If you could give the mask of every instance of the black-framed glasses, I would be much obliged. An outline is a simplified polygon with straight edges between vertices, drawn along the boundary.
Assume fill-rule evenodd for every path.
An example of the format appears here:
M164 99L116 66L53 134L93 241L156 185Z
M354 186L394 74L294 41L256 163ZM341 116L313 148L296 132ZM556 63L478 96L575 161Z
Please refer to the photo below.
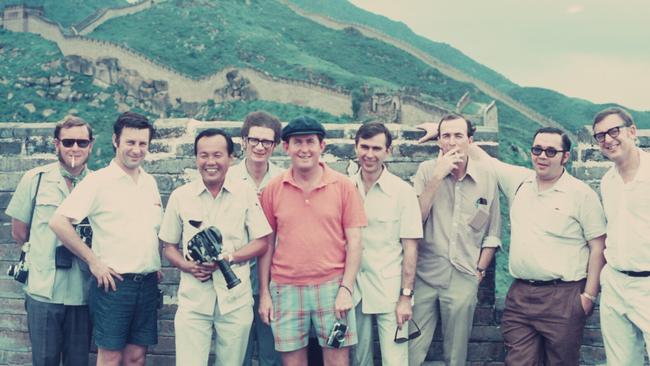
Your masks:
M626 127L625 125L620 125L611 128L606 131L593 134L594 139L598 142L600 143L605 141L606 135L608 135L613 138L616 138L620 133L620 129Z
M252 147L256 147L257 145L261 143L264 148L269 148L274 145L274 141L270 140L262 139L251 137L247 137L246 140L248 144Z
M398 334L400 330L398 326L396 329L394 338L394 342L400 344L416 338L420 336L421 335L421 331L419 327L416 322L412 319L410 319L408 323L412 323L415 326L416 330L415 332L409 334L408 337L399 337L398 339Z
M64 147L69 148L73 146L76 143L78 147L83 148L84 148L88 147L91 142L91 140L85 139L62 139L61 142Z
M545 149L538 146L532 146L530 150L533 155L538 156L539 156L544 152L548 158L552 158L555 157L558 152L565 152L565 150L558 150L552 147L545 148Z

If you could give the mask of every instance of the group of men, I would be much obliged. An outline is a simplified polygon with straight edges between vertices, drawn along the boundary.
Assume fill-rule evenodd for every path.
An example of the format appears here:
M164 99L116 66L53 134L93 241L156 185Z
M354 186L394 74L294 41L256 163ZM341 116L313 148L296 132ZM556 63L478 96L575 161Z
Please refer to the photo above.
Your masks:
M283 128L277 118L263 111L248 114L241 129L243 160L235 166L233 139L223 129L200 130L193 144L199 178L172 191L164 210L155 179L141 168L155 129L144 116L126 111L114 124L115 157L108 166L90 174L86 166L93 144L92 128L78 117L68 117L55 128L54 143L59 161L27 171L6 211L12 218L12 233L18 244L29 243L26 306L34 365L87 365L91 331L98 349L97 365L144 365L147 347L157 343L158 282L161 278L160 241L164 257L181 272L174 326L177 365L207 365L214 331L216 335L216 365L251 365L253 348L257 348L259 365L306 365L308 338L317 337L325 365L373 365L373 323L375 319L383 365L420 365L426 358L439 317L444 341L443 356L447 365L465 365L478 287L500 244L499 188L509 200L511 221L510 270L515 280L508 293L502 324L508 365L577 365L583 327L602 285L601 320L608 361L613 365L643 364L643 342L650 343L650 291L649 192L650 168L648 154L635 146L636 126L627 111L609 108L596 116L592 129L603 154L616 164L603 178L601 186L604 210L596 193L565 170L571 143L562 130L543 128L534 135L531 151L534 170L508 165L490 157L473 143L474 126L464 117L450 113L439 122L420 126L427 132L421 141L438 137L439 156L421 164L414 178L414 187L390 172L385 164L393 148L391 132L381 123L361 124L354 139L359 170L351 178L338 173L319 159L326 148L326 131L321 123L307 116L294 119ZM193 261L188 246L196 236L214 226L222 236L221 255L241 282L231 287L217 263ZM279 143L290 159L290 167L283 171L268 160ZM87 219L93 231L92 249L78 236L74 226ZM59 256L67 250L73 254L70 266L59 266Z

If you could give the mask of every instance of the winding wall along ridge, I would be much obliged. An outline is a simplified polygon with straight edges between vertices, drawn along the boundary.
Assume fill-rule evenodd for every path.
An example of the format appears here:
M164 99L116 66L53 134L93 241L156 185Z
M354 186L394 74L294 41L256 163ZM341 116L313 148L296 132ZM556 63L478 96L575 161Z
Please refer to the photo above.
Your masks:
M500 101L542 126L550 126L565 129L561 124L520 103L511 97L480 80L470 76L411 45L386 34L380 31L362 24L345 22L333 19L329 17L318 14L310 13L302 9L288 0L277 0L284 4L297 14L309 19L326 27L339 30L351 27L356 29L367 37L377 39L409 53L428 65L437 69L447 76L462 82L472 83L480 90L491 97Z

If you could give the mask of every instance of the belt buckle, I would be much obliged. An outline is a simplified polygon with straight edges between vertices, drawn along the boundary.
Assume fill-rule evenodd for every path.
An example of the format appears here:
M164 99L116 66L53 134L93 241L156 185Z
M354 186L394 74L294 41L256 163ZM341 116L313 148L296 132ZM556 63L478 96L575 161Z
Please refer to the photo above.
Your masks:
M142 282L144 280L145 276L145 275L140 274L136 274L134 275L132 280L135 282Z

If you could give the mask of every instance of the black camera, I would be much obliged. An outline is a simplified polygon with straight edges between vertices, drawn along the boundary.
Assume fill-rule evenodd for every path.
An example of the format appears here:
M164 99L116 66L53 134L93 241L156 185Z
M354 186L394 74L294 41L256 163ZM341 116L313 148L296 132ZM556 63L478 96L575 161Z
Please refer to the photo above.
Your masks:
M215 227L211 226L199 232L192 237L188 243L188 252L187 259L203 263L217 263L224 277L228 289L231 289L241 283L241 281L232 270L229 263L222 255L222 236L219 230Z
M7 275L13 277L17 281L24 284L27 280L29 272L28 271L28 267L25 261L26 252L22 249L19 261L15 264L10 265L7 271ZM24 244L27 245L29 244Z
M327 346L335 348L340 348L345 339L345 337L347 330L347 325L342 323L336 322L333 327L327 340Z
M93 231L90 225L88 218L84 218L79 224L73 225L77 234L88 247L92 247L92 241Z

